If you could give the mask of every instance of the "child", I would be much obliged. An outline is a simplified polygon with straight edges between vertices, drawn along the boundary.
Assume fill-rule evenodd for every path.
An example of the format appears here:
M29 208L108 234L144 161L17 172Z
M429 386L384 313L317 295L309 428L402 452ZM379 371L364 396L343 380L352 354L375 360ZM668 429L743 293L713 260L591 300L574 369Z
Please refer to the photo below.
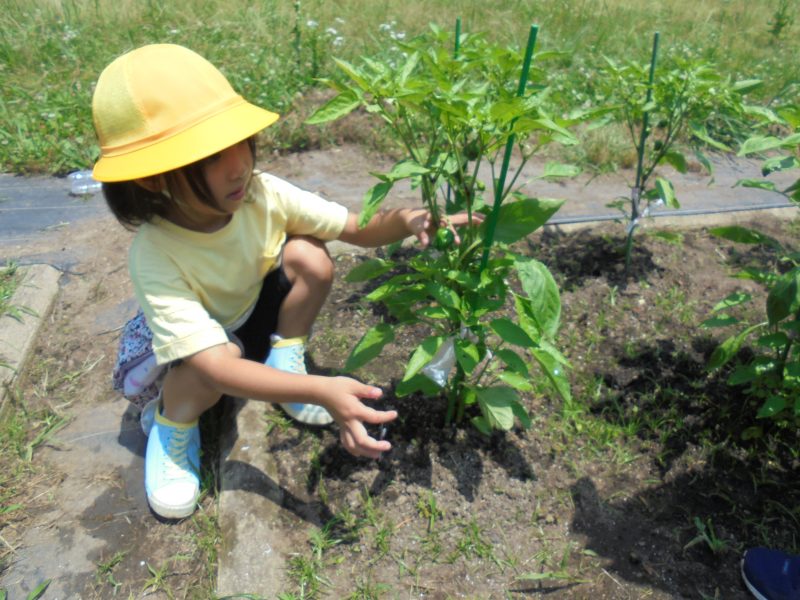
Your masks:
M145 464L145 488L152 511L165 518L183 518L193 513L199 492L199 415L228 395L279 403L296 420L313 425L337 421L343 446L354 455L375 458L392 447L369 436L363 423L383 424L397 417L396 411L376 411L360 401L380 398L381 390L349 378L307 375L304 363L304 342L332 284L333 264L322 240L336 239L372 248L415 235L424 247L438 226L422 208L381 211L362 230L345 207L324 200L265 173L254 172L256 133L275 122L279 115L254 106L236 94L222 74L202 57L178 45L157 44L139 48L116 59L100 75L93 98L93 116L102 154L94 169L111 211L123 225L138 229L129 253L129 268L141 313L127 325L114 382L133 400L156 396L141 416L149 433ZM453 226L467 224L466 214L450 217Z

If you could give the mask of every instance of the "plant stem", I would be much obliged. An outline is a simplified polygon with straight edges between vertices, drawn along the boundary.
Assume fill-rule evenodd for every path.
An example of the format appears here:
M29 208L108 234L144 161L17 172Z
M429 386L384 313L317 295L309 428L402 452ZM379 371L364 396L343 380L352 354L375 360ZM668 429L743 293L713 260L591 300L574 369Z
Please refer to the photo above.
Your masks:
M451 425L455 416L456 422L460 422L464 415L464 400L463 396L460 392L461 385L465 377L464 371L460 364L456 363L456 372L452 380L448 394L448 405L445 422L445 425ZM457 414L456 407L458 408Z
M513 129L514 120L511 124L512 133L510 133L506 143L505 152L500 174L495 185L495 195L493 208L487 224L487 235L484 246L484 250L480 266L479 273L483 271L488 261L489 253L493 240L500 208L504 196L505 180L515 140ZM531 62L538 32L538 25L532 25L530 31L517 93L517 97L522 97L526 86Z

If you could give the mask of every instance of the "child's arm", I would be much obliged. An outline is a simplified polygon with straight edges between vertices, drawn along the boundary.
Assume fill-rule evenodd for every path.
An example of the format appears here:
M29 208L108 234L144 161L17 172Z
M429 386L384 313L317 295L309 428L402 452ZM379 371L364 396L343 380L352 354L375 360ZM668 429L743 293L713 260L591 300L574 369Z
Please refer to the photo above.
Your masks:
M397 411L379 411L362 404L361 399L378 399L382 394L380 388L364 384L350 378L295 374L277 370L260 363L236 357L223 345L207 348L183 361L197 371L208 385L223 394L271 402L310 403L320 405L327 409L340 427L340 438L345 449L354 455L375 458L392 448L390 442L376 440L367 433L364 423L381 424L397 418Z
M421 208L402 208L378 211L364 228L358 229L358 215L351 213L343 230L338 239L351 244L364 247L376 247L399 241L413 235L417 237L423 247L428 245L433 234L440 226L446 225L452 229L455 235L455 243L461 242L454 228L469 223L469 216L465 213L459 213L448 217L446 222L434 223L428 210ZM473 223L479 223L482 219L482 215L473 213Z

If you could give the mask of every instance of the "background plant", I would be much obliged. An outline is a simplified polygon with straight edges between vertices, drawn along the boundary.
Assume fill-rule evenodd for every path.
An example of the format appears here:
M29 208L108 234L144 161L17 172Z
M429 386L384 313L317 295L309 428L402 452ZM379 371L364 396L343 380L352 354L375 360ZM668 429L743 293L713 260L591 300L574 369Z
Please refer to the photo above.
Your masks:
M785 247L776 240L754 229L733 226L712 229L711 234L739 243L764 246L774 252L776 259L770 268L758 269L750 267L736 273L737 277L755 280L767 288L766 320L752 324L729 314L731 308L753 301L752 295L741 292L733 293L714 307L715 316L704 323L706 327L734 327L738 330L720 344L710 358L708 368L714 371L733 361L738 361L727 381L733 385L744 385L747 394L759 402L758 417L800 423L800 251ZM761 173L766 176L776 172L800 167L796 153L800 142L800 133L781 139L772 136L752 138L743 144L739 154L743 155L770 150L780 150L778 154L764 161ZM777 192L800 205L800 179L782 190L769 180L743 179L738 184ZM739 351L748 339L754 340L753 356L743 360L739 358ZM754 428L751 433L758 434L761 428Z
M403 63L366 57L358 67L336 59L348 82L328 81L338 94L308 119L313 125L338 119L360 107L380 118L406 154L388 173L376 173L379 182L365 194L361 225L368 221L398 181L407 179L420 190L422 201L438 221L457 211L492 213L480 229L466 228L461 245L454 246L452 232L442 226L432 249L408 260L409 271L394 275L367 296L368 301L385 303L394 321L370 328L353 350L345 368L353 371L379 355L383 347L395 339L397 328L424 325L433 331L413 350L397 393L402 396L419 390L433 396L441 391L448 399L447 422L463 419L467 406L478 405L481 414L471 420L481 431L512 428L516 417L525 427L531 423L517 393L531 391L529 364L520 350L527 351L562 396L570 395L564 372L566 361L552 344L559 324L560 300L556 283L543 263L512 253L507 246L540 228L562 203L558 201L527 198L515 192L516 176L506 183L509 157L515 147L523 166L541 148L553 142L576 143L567 127L576 122L550 116L543 105L546 87L539 81L528 87L526 83L537 32L533 29L524 55L517 50L492 44L482 35L451 36L432 25L430 33L400 45L405 53ZM364 263L349 275L351 281L368 281L397 269L398 262L381 257ZM541 177L564 177L577 172L572 166L551 163ZM517 320L497 315L512 297ZM480 178L483 163L488 163L492 181L484 183ZM511 290L512 275L521 285L518 291ZM484 200L484 193L490 194L491 206Z
M659 34L655 33L649 66L635 61L618 62L609 58L601 76L600 85L608 102L616 109L616 115L624 123L637 154L635 180L632 184L630 198L616 200L609 205L621 211L627 224L625 252L626 270L630 267L633 237L641 219L649 215L652 207L664 204L672 209L680 207L673 185L667 178L654 176L658 165L668 164L680 173L687 173L689 162L680 142L691 140L695 143L695 155L708 172L712 171L711 163L699 148L700 143L721 151L730 151L729 147L719 139L721 131L710 132L705 124L713 117L716 123L722 122L721 115L740 123L747 114L777 122L779 118L766 108L747 106L742 96L762 84L757 79L737 82L721 75L713 63L699 59L670 55L662 66L657 65Z

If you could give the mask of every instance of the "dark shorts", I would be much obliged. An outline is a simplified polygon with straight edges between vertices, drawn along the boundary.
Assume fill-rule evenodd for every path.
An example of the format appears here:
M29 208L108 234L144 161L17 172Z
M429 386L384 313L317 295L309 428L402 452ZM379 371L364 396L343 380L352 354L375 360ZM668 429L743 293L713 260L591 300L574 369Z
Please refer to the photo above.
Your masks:
M233 332L243 344L245 358L261 362L265 361L271 348L270 337L277 330L278 314L283 301L291 288L291 283L286 276L281 266L265 277L256 305L247 321L238 329Z

